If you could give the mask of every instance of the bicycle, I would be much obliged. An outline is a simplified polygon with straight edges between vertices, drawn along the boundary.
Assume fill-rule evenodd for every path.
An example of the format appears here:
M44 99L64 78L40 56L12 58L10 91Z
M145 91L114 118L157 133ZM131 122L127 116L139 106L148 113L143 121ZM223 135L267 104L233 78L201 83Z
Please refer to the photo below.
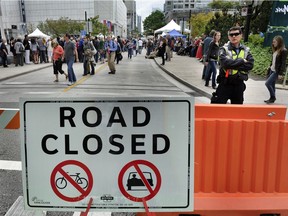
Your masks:
M88 185L88 180L84 177L80 177L80 173L76 173L73 175L69 175L71 177L75 177L74 181L79 185L80 185L82 189L85 189ZM56 185L59 189L63 189L66 188L67 184L67 181L64 176L62 177L58 177L60 178L56 179ZM66 173L68 174L68 172Z

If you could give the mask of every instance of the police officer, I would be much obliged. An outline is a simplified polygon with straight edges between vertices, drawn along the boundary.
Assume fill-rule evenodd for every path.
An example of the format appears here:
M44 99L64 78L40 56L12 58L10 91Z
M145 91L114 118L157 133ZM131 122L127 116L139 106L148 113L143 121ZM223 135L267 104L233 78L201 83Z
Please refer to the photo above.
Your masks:
M226 104L230 98L231 104L243 104L244 98L244 92L246 88L244 81L248 81L248 75L249 71L253 68L254 62L253 56L250 52L249 48L241 44L240 42L242 38L242 32L241 27L236 26L229 29L228 34L229 42L219 49L219 57L220 67L219 74L217 78L217 82L219 84L216 90L211 99L211 103Z

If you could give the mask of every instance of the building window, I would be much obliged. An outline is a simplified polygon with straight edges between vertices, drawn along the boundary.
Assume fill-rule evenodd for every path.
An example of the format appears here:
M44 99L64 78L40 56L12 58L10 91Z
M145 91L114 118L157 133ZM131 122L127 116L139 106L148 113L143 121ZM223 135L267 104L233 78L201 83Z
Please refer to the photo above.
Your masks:
M185 4L185 8L189 8L189 4Z
M191 3L190 8L194 8L194 4L192 4Z

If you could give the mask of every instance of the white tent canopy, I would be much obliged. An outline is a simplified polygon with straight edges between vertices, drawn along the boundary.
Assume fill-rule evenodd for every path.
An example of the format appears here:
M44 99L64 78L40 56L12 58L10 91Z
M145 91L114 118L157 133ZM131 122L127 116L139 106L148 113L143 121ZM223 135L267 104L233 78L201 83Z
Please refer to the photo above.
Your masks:
M44 38L49 38L51 37L47 35L42 32L37 28L36 29L36 30L27 36L29 37Z
M169 23L161 28L154 31L154 34L165 32L168 32L174 30L174 29L180 32L181 32L181 26L177 24L174 20L171 20ZM189 29L185 29L184 32L186 33L190 33L190 30Z

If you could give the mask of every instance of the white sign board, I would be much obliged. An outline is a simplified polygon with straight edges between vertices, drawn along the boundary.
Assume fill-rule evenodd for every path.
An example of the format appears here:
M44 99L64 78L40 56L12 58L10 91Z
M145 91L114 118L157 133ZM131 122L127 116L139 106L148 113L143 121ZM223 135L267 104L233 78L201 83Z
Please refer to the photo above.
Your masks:
M68 99L20 99L21 125L21 138L25 208L53 211L80 211L85 210L90 199L93 199L90 211L135 212L145 212L144 203L154 212L161 211L193 211L194 167L194 99L188 97L140 98L132 98Z

